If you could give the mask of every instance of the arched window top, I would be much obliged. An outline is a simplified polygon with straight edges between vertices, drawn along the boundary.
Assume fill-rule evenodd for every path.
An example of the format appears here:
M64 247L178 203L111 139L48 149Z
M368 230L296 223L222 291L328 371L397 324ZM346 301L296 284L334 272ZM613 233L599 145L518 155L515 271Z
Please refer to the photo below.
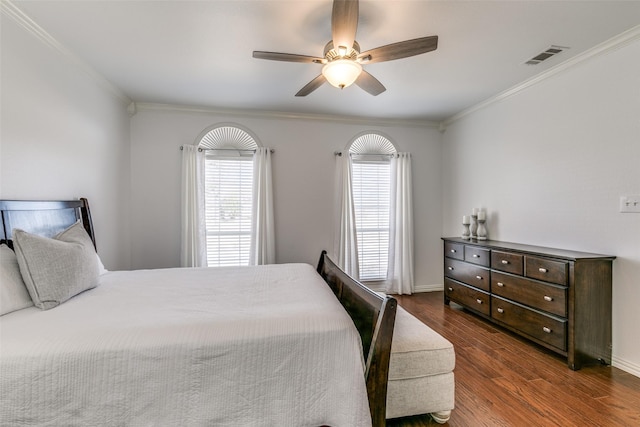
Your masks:
M198 147L204 149L225 149L248 150L256 150L259 146L257 140L250 132L234 124L217 125L204 131L199 137L197 141Z
M397 151L393 143L386 137L378 133L365 133L355 138L351 143L349 147L349 152L352 154L370 154L389 155L397 153Z

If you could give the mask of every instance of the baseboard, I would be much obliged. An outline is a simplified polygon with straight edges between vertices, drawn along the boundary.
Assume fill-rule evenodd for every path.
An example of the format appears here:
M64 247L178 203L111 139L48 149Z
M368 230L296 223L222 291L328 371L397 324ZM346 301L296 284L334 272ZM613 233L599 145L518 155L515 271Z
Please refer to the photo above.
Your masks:
M414 286L414 292L417 293L427 292L442 291L444 289L442 284L433 284L431 285L418 285Z
M443 291L443 284L433 284L431 285L414 285L414 293L418 293L439 291ZM372 290L378 292L384 292L385 285L381 283L371 282L367 282L366 285L368 287Z
M612 358L612 366L622 370L630 374L640 378L640 365L619 358L614 355Z

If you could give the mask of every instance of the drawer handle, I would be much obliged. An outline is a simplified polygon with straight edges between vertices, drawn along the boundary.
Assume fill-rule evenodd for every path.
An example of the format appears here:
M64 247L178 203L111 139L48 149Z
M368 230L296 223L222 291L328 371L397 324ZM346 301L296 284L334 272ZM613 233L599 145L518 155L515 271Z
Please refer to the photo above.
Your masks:
M504 283L500 282L497 282L497 286L500 287L504 287Z
M482 280L482 276L477 275L476 277L477 278L475 279Z
M502 308L497 308L498 313L502 313L500 314L504 313L504 309Z
M475 301L479 304L482 304L484 302L480 299L478 299Z
M545 326L545 327L542 328L542 330L546 333L551 333L552 331L551 329Z
M471 255L475 258L479 258L481 256L477 254L475 254Z
M545 268L539 268L538 270L540 271L538 272L545 273L549 271Z
M507 265L505 264L509 264L509 261L507 260L501 260L501 263Z
M553 298L550 296L545 295L544 298L544 300L549 302L553 301Z
M448 291L451 292L453 292L454 289L452 287L448 287Z
M450 266L449 265L448 270L453 271L454 269L454 268Z
M458 252L454 249L451 249L450 251L451 253L455 253Z

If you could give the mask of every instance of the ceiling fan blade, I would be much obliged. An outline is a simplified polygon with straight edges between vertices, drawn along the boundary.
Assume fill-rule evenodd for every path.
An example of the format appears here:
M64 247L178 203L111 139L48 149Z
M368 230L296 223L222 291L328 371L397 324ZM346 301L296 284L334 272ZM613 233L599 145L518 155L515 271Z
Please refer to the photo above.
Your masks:
M355 40L356 33L358 22L359 8L359 4L358 0L334 0L333 4L331 24L332 22L332 37L333 45L336 49L340 46L344 46L348 49L352 48Z
M367 92L374 96L376 96L385 91L386 89L378 80L369 73L364 70L363 70L357 79L354 83Z
M437 49L438 41L438 36L429 36L395 43L372 49L362 53L357 57L365 64L394 60L413 56L432 51Z
M294 54L274 52L258 51L253 51L253 56L254 58L270 60L291 62L310 63L321 63L325 60L322 58L314 57L310 56Z
M301 89L295 96L298 97L306 96L318 88L323 84L326 82L326 77L325 79L324 75L321 74L315 78Z

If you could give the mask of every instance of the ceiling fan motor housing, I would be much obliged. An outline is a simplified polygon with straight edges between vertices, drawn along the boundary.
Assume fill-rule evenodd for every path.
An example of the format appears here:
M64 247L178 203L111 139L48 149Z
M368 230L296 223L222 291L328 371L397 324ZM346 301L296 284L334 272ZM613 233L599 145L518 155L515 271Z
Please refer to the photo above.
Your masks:
M325 46L324 51L324 56L328 62L338 59L349 59L355 61L360 53L360 46L357 41L354 41L353 46L344 53L340 52L340 47L334 48L333 41L329 41Z

